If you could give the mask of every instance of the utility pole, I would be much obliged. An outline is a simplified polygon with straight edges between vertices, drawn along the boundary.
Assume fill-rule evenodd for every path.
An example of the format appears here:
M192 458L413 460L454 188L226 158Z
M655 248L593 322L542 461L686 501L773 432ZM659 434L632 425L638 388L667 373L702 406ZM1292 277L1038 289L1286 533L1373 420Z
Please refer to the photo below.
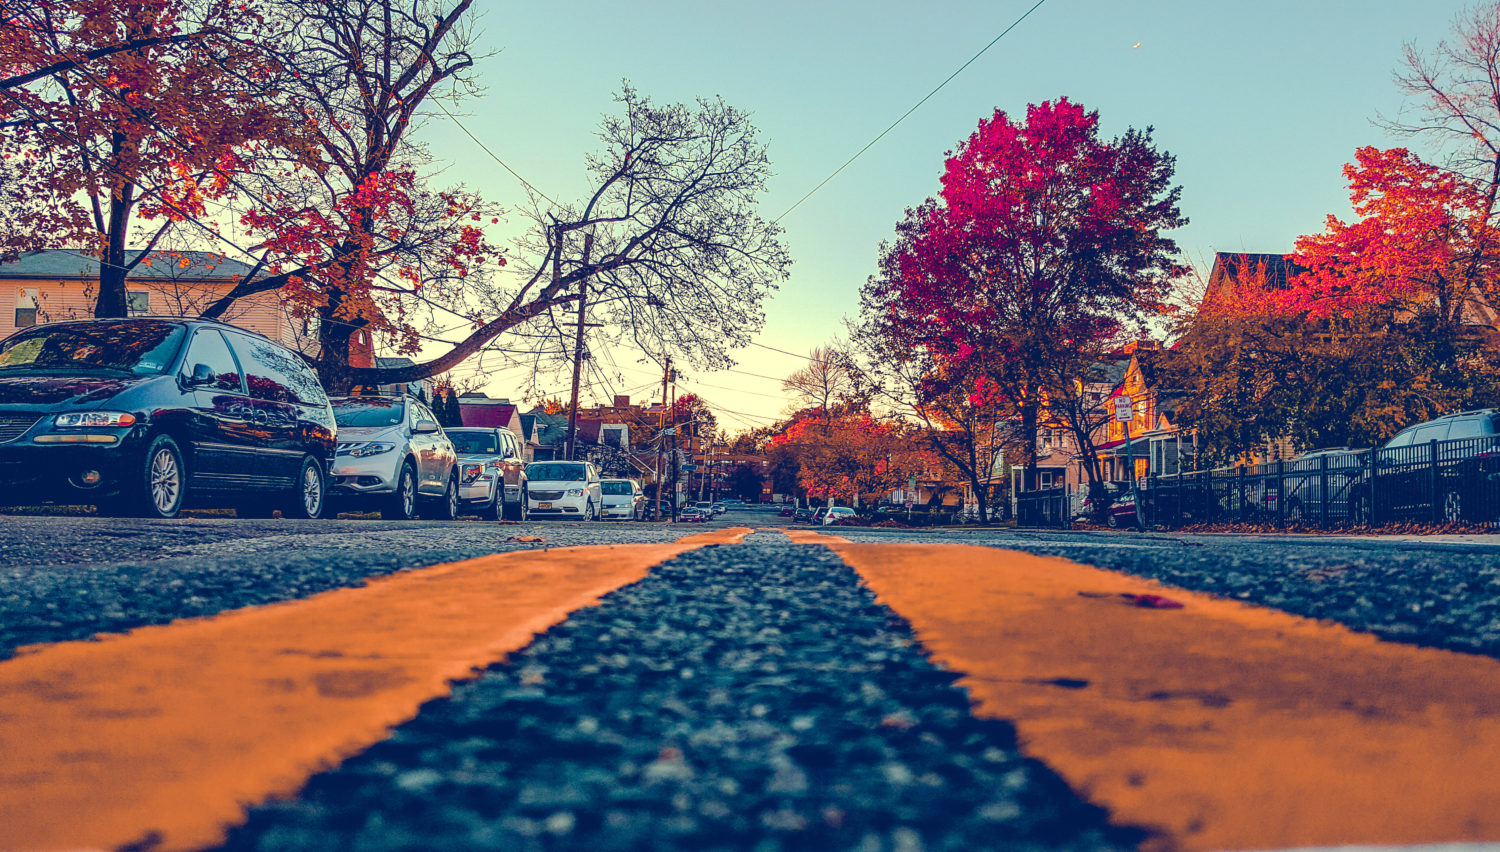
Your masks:
M658 430L658 449L656 463L656 504L654 513L657 520L661 519L662 483L664 478L663 463L663 452L665 445L665 421L667 406L668 387L672 373L670 357L665 357L664 375L662 387L662 407L659 413Z
M577 425L577 419L582 363L584 359L584 342L585 328L595 324L586 324L587 272L580 277L577 308L578 314L575 341L575 348L571 390L569 423L567 437L567 460L574 460ZM589 262L594 234L589 233L585 235L582 264L586 268ZM557 255L561 256L561 232L558 234L559 245ZM558 273L557 261L554 259L554 280Z

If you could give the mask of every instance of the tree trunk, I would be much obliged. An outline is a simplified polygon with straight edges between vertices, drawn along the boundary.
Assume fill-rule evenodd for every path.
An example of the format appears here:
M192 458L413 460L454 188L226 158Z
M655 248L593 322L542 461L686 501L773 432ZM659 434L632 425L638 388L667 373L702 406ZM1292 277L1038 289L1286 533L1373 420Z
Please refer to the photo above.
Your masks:
M318 339L319 348L316 366L322 386L330 396L347 396L354 386L354 368L350 363L350 351L353 335L363 323L351 323L335 318L342 300L340 292L335 290L331 293L327 303L319 309Z
M1025 402L1020 406L1022 421L1022 435L1027 442L1025 474L1023 480L1023 491L1036 491L1038 477L1037 467L1039 458L1037 439L1039 414L1037 404L1033 401L1037 395L1028 391Z
M100 259L99 280L94 316L104 318L124 317L128 314L125 283L127 271L125 267L126 261L125 242L133 199L134 185L127 181L112 191L110 200L107 241Z

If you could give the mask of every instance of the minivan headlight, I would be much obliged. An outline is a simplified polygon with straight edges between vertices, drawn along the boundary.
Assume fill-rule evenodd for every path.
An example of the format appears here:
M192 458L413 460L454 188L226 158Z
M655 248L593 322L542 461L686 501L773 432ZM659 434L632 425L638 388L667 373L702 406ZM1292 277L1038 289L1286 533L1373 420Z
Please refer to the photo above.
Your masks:
M133 426L138 421L132 413L111 411L90 411L60 414L55 417L53 423L56 428L68 429L77 428L127 428Z

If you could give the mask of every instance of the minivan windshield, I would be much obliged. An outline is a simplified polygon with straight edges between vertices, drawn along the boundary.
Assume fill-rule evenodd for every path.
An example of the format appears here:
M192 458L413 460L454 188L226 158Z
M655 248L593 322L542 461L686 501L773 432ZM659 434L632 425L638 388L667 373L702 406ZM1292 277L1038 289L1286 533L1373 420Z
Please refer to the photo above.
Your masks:
M124 320L104 323L74 323L37 326L17 333L0 344L0 372L47 371L77 372L112 371L138 376L161 375L171 366L185 336L185 328L182 324L153 320Z
M586 479L585 468L582 463L535 463L527 467L526 472L528 479L534 481L582 481Z
M332 400L332 406L337 426L343 428L373 428L394 426L402 423L403 407L401 399L376 397L352 397Z

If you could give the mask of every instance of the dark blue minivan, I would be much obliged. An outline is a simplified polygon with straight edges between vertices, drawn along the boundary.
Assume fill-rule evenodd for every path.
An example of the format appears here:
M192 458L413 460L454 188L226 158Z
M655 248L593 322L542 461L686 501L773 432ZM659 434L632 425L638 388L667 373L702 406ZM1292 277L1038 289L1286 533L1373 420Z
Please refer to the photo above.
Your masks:
M27 327L0 342L0 502L13 505L46 502L96 505L103 514L172 518L186 505L234 507L240 515L265 516L278 509L287 517L316 518L323 513L328 471L336 443L334 413L315 373L298 354L262 336L214 321L147 317L63 322Z

